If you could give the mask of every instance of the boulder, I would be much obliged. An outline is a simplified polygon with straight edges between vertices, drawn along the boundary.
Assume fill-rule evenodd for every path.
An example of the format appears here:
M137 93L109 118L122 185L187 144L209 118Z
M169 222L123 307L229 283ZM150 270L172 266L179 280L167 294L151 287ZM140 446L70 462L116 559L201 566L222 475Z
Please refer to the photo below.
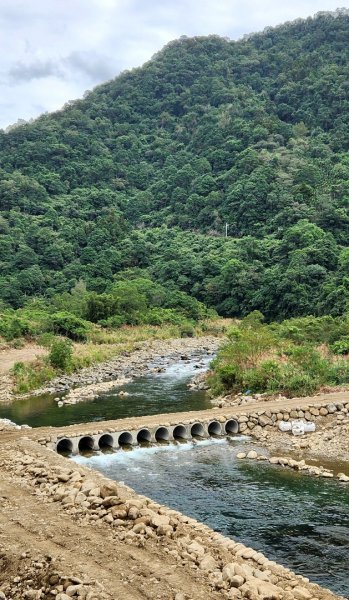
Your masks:
M261 415L259 418L259 424L263 427L267 426L272 424L272 420L265 415Z
M103 483L100 487L100 496L104 499L110 496L118 496L118 487L116 483L112 482L105 482L107 483Z
M306 588L299 586L295 586L292 590L294 598L297 600L309 600L312 596L312 595Z
M202 560L200 562L199 567L201 570L211 572L217 569L217 564L215 560L210 554L206 554Z
M171 525L170 524L170 518L166 515L153 514L155 515L151 517L150 524L152 526L155 528L158 528Z
M240 588L240 590L245 598L252 600L280 600L283 594L283 590L270 582L266 582L256 578L252 578L244 583Z

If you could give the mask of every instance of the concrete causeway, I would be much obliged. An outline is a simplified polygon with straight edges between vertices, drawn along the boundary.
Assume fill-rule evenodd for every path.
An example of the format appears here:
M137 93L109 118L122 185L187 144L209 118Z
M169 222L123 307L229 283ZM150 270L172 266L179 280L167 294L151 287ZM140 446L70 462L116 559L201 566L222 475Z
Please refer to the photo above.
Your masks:
M349 401L349 392L338 392L309 397L256 402L237 407L177 413L171 413L81 424L58 428L41 428L28 432L29 437L57 452L69 452L75 454L81 451L102 449L108 447L116 449L128 445L136 445L144 443L162 443L178 440L179 441L248 432L257 426L263 427L291 418L304 418L311 420L323 414L319 410L327 411L326 406L333 405L332 413Z

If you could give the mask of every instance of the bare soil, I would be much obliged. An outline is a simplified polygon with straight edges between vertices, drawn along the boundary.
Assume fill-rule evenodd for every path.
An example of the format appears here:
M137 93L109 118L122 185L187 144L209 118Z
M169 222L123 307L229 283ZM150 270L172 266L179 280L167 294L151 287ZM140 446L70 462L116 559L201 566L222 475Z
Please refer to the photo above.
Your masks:
M22 348L16 349L12 348L8 349L0 350L0 375L5 374L9 372L16 362L27 362L34 361L38 356L42 356L48 353L45 348L35 345L29 345Z

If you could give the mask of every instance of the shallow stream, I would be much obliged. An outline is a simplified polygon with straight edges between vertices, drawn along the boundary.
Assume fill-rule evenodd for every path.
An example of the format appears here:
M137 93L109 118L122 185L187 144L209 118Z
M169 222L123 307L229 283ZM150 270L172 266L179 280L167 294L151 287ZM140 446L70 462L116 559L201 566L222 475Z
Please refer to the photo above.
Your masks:
M108 477L118 481L123 481L137 491L203 522L220 532L263 552L267 557L284 565L339 594L349 597L349 488L335 481L323 480L261 462L236 460L235 456L238 449L249 440L240 435L228 439L207 441L137 449L87 457L74 457L76 461L100 471Z
M197 354L189 360L182 360L166 366L166 361L152 365L155 368L165 368L164 372L157 372L138 378L127 384L110 390L91 401L83 401L73 405L66 405L59 407L53 396L45 395L32 397L17 401L10 405L0 405L0 418L7 418L18 424L27 424L32 427L53 426L63 426L77 423L88 422L173 412L199 410L211 408L206 392L201 390L193 391L188 389L187 384L195 375L206 370L213 356L205 354ZM120 390L127 392L128 396L118 396Z

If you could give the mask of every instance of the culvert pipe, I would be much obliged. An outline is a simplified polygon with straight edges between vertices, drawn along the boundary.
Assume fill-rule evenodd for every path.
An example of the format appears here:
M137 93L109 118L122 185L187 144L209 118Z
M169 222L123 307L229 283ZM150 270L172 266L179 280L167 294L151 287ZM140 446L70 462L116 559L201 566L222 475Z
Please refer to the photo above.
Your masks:
M157 441L169 441L170 437L170 435L169 430L165 427L160 427L156 430L155 435L156 442Z
M63 438L57 443L57 447L56 449L58 453L66 454L67 453L72 453L73 449L73 442L68 438Z
M206 433L204 428L202 424L200 423L196 423L192 425L191 429L191 433L192 437L200 437L202 438L206 436Z
M183 425L178 425L174 428L173 433L173 438L176 440L187 440L188 438L188 433L187 428Z
M79 439L78 447L79 451L84 451L93 450L94 448L95 443L93 438L90 436L85 436Z
M131 433L126 431L119 436L118 441L119 446L124 446L133 444L133 437Z
M234 434L238 433L239 427L239 425L237 421L233 419L229 420L225 423L225 432L228 434Z
M103 434L99 439L98 444L100 449L109 448L113 448L114 444L114 440L112 436L109 434Z
M208 431L209 435L217 435L217 436L222 434L222 428L221 424L217 421L213 421L209 423L208 427Z
M146 428L140 430L137 435L137 441L138 443L151 442L151 432L147 429Z

